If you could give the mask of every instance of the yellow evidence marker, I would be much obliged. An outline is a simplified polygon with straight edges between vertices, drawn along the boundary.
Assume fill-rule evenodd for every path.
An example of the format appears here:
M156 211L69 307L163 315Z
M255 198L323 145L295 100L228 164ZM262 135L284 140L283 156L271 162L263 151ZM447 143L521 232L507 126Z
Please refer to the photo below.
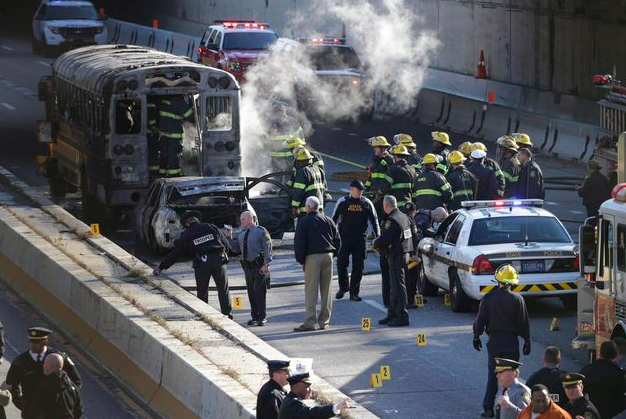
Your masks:
M390 380L391 378L390 370L390 366L381 366L380 369L380 375L383 381L384 380Z
M100 228L98 223L95 223L90 225L91 231L91 235L94 236L100 235Z
M380 374L371 374L371 386L375 388L379 388L383 386L382 380Z
M557 318L553 318L549 330L551 332L555 331L559 331L560 329L559 323L559 319Z
M416 345L419 346L426 346L427 344L426 339L426 335L423 333L418 333L416 339Z
M371 331L371 318L362 318L362 324L361 322L362 330L363 331Z
M416 294L414 297L414 304L418 307L423 307L424 305L424 300L422 295L420 294Z
M444 305L446 306L450 306L450 294L448 293L447 292L444 296Z
M238 310L243 308L243 301L242 297L234 297L233 300L233 309L234 309Z

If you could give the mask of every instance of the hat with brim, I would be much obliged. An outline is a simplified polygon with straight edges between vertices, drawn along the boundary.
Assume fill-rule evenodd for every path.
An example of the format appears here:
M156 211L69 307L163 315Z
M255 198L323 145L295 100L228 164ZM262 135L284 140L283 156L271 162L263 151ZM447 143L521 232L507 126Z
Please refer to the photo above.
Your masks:
M564 374L561 374L560 378L562 382L564 388L572 388L577 386L580 384L582 384L585 377L584 375L575 373L568 373Z
M471 157L475 159L482 159L486 157L486 152L483 152L485 151L478 149L476 149L471 152Z
M290 365L290 361L280 360L268 360L267 363L268 369L271 371L286 370L288 371Z
M296 384L301 382L304 383L311 385L312 383L311 378L309 373L308 372L306 373L298 374L290 376L288 380L289 384L292 386Z
M365 190L365 186L364 185L360 180L356 179L352 181L349 186L352 187L357 188L357 189L362 191Z
M494 358L495 363L496 365L494 370L495 374L506 371L513 370L517 370L522 364L519 362L514 360L502 358Z
M33 327L28 329L28 336L29 340L38 340L47 339L52 332L52 331L46 328L40 327Z

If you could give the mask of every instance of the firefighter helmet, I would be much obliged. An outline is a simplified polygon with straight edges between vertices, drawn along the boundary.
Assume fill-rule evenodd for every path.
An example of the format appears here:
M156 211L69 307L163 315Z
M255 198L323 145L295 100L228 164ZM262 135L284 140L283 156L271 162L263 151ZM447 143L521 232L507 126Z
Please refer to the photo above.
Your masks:
M471 147L471 151L473 151L477 149L480 150L484 151L486 154L487 150L487 147L481 142L474 142Z
M473 159L477 159L477 160L485 158L487 154L486 153L486 152L480 149L476 149L471 152L471 156Z
M390 150L390 154L394 155L398 155L407 156L410 154L405 146L401 144L400 144L393 146Z
M472 143L471 143L467 141L465 142L464 142L458 147L458 151L459 151L464 155L468 155L471 153L472 149Z
M303 161L312 160L313 158L312 154L305 148L303 147L297 151L294 155L296 161Z
M297 136L291 136L290 138L286 140L282 143L285 148L289 149L293 149L299 146L302 146L306 144L304 140Z
M516 141L512 136L508 135L505 135L498 138L497 143L496 141L497 146L516 152L519 150L519 146L517 145Z
M413 141L411 136L409 134L405 134L401 133L402 134L398 134L394 135L393 140L395 144L401 144L408 148L416 148L417 146Z
M437 164L439 161L437 155L436 155L432 153L429 153L425 155L423 159L423 164Z
M532 143L529 135L525 133L513 133L512 132L511 137L515 139L515 140L519 147L519 145L523 145L532 147L533 145Z
M383 136L377 136L369 139L368 140L369 145L372 147L388 147L392 146L387 142L387 139Z
M449 154L448 159L449 163L453 164L457 164L462 163L467 160L460 151L454 151Z
M436 141L444 144L449 146L451 145L450 141L449 136L447 133L443 132L432 132L431 134L433 142L434 141Z
M495 279L499 282L510 285L516 285L519 281L519 276L517 271L513 265L509 264L504 264L497 269L495 275Z

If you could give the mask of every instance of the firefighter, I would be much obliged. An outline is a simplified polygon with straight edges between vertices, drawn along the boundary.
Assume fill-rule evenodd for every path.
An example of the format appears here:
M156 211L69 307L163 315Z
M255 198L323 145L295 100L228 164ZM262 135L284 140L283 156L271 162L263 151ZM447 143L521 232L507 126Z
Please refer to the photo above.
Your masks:
M517 184L519 180L519 174L522 166L517 158L517 152L519 149L514 138L509 135L504 135L497 139L497 150L496 155L502 171L506 180L505 188L503 198L514 198L517 192Z
M498 288L484 296L480 303L479 310L473 326L474 335L473 346L479 352L482 347L480 337L485 331L488 336L488 377L483 404L484 411L480 414L484 417L493 417L494 407L494 401L497 391L497 381L494 371L496 366L494 358L504 358L519 361L519 348L518 335L524 339L523 354L527 356L531 351L529 317L523 297L510 290L511 285L516 285L519 281L517 270L510 264L503 264L496 270L495 277L498 284Z
M304 141L303 130L298 121L287 114L287 106L281 102L273 102L272 111L268 132L264 134L270 154L271 162L273 171L278 172L289 172L292 168L292 160L293 158L292 151L284 146L283 143L293 137L297 137ZM283 176L283 183L287 182L290 176Z
M600 205L610 197L610 192L609 181L601 172L601 167L597 160L590 160L587 165L589 175L585 177L582 185L575 185L575 188L578 194L583 200L583 204L586 208L587 212L587 217L597 217Z
M157 99L151 95L147 102L147 118L148 116L147 126L148 169L151 179L157 178L159 173L160 166L159 161L159 135L157 123L158 119Z
M313 150L309 147L306 147L306 143L304 139L297 136L291 136L288 140L283 141L283 147L291 151L292 157L303 147L307 149L311 153L313 157L312 164L319 167L324 177L324 183L326 183L325 178L325 168L323 159L321 155L317 152ZM291 187L293 182L293 176L296 170L292 159L292 166L291 170L292 174L290 180L286 184Z
M545 193L542 170L533 158L532 151L528 148L519 150L518 154L522 167L521 171L519 175L519 179L515 196L522 199L545 199Z
M413 192L416 179L416 173L414 168L409 165L406 159L410 154L404 145L396 145L391 148L390 152L393 156L394 160L394 164L389 169L385 177L385 182L381 183L380 195L392 194L396 199L398 207L403 210L405 205L412 201Z
M382 184L385 180L385 176L389 168L394 162L392 156L388 153L388 149L391 145L389 144L384 136L376 136L378 137L373 137L368 140L369 145L373 148L374 154L371 165L369 169L369 176L365 183L366 190L366 194L374 203L380 221L383 216L381 197L378 194Z
M468 158L469 160L472 149L472 143L468 141L465 141L467 142L463 142L458 148L458 150L467 160Z
M499 196L498 182L494 171L485 165L486 154L483 150L476 148L478 149L473 150L471 154L472 164L468 166L468 170L477 178L477 187L475 197L476 200L490 200L497 199Z
M488 157L487 156L488 149L483 143L479 142L472 143L471 151L478 149L485 153L485 157L483 159L483 165L493 171L497 181L497 197L503 197L505 192L506 180L504 175L501 169L499 164L494 160ZM469 168L470 165L466 166Z
M452 145L449 138L448 134L444 132L431 132L432 140L432 149L431 153L437 156L438 162L436 168L441 174L445 175L448 169L447 164L448 156L450 152L448 148Z
M303 148L294 155L296 171L292 188L293 199L291 203L292 213L293 218L306 216L306 199L310 196L316 196L320 201L320 203L324 202L324 186L321 172L318 166L312 165L313 155L307 149Z
M461 201L474 201L477 185L477 181L475 176L462 164L467 160L460 151L453 151L449 156L448 160L450 167L450 169L446 176L446 179L450 185L453 193L453 199L450 208L451 212L461 208Z
M421 162L422 158L417 152L417 145L413 141L411 136L407 134L396 134L393 139L395 144L399 145L403 145L408 149L409 155L406 159L408 164L413 167L416 173L421 173Z
M448 206L452 200L452 192L449 184L444 176L436 170L439 161L436 155L429 153L424 156L423 163L424 170L417 178L414 195L415 201L419 209L432 210L438 207Z
M158 126L160 150L160 161L159 174L167 177L180 176L181 172L179 160L179 155L183 148L183 143L184 133L183 124L185 121L192 122L195 120L193 106L187 102L187 98L183 95L168 95L160 98L157 106L158 110L157 126Z
M533 144L532 143L529 135L525 133L513 133L512 132L511 137L515 139L516 143L520 149L523 148L533 148Z

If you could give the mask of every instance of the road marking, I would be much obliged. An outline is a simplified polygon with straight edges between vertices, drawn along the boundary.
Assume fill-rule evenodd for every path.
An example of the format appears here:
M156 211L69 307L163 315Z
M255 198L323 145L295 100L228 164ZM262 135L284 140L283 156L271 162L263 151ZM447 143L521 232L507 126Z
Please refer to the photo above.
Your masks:
M575 210L570 210L571 213L576 214L584 215L585 214L581 211Z
M1 105L5 107L10 110L16 110L16 108L14 108L14 107L7 103L0 103L0 105Z
M39 61L39 63L45 66L50 67L51 65L50 63L42 61Z
M10 47L6 46L3 45L2 48L8 51L13 51L14 49Z
M387 309L384 306L377 302L372 300L364 299L363 302L373 307L386 314L387 313Z
M359 136L359 134L355 133L349 133L346 135L351 136Z
M543 202L547 205L555 206L559 204L558 203L551 201L545 201Z
M332 127L331 130L336 131L342 131L342 128L336 127Z

